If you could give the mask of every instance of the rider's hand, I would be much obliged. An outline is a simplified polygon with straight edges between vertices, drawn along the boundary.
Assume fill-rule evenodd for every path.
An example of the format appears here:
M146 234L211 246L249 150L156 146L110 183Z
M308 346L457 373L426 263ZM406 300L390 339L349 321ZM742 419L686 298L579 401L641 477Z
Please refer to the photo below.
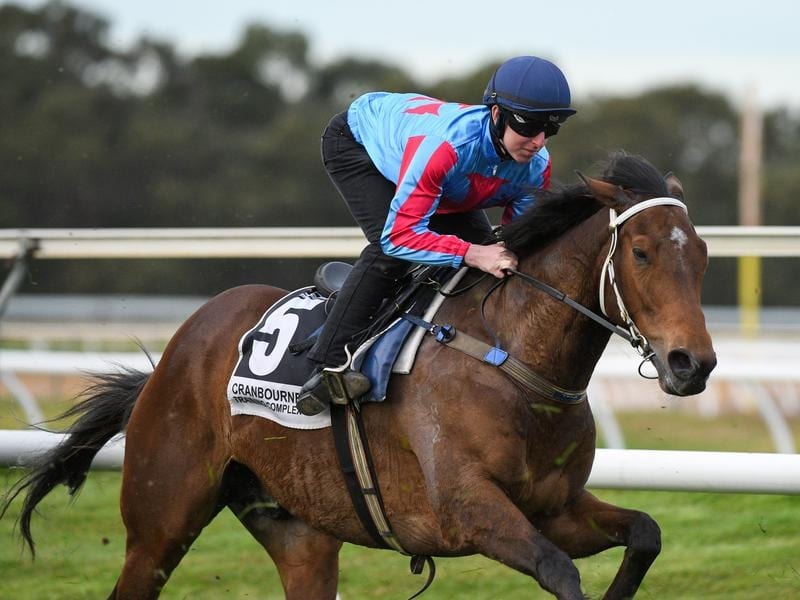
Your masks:
M518 259L516 255L505 247L504 242L499 242L491 245L485 245L471 244L468 249L464 257L464 261L468 266L477 268L483 271L491 274L498 278L505 277L507 269L516 269L518 265Z

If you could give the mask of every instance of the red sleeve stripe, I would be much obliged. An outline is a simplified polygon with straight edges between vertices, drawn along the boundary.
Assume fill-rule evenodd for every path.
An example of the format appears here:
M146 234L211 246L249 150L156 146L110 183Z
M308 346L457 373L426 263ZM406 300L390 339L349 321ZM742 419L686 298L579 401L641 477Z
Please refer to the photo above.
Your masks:
M404 178L409 165L411 161L414 157L419 147L425 139L424 134L419 136L414 136L409 138L403 154L397 181L398 188Z
M415 187L397 211L389 239L393 245L418 250L448 254L463 255L466 243L454 236L442 236L429 231L418 233L419 227L440 197L443 179L457 162L457 155L450 144L444 142L434 150L419 177ZM423 140L424 136L418 136L410 139L403 156L398 187L398 192L409 165Z

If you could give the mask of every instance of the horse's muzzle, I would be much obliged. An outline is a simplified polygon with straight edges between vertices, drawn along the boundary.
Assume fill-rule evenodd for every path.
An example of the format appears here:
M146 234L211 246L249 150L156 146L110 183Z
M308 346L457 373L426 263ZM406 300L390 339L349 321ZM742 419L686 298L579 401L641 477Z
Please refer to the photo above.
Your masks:
M653 360L658 372L660 385L664 391L670 394L681 396L687 396L697 394L704 391L708 377L717 364L716 354L712 351L704 356L683 348L676 348L668 352L666 361L662 361L660 356L656 355Z

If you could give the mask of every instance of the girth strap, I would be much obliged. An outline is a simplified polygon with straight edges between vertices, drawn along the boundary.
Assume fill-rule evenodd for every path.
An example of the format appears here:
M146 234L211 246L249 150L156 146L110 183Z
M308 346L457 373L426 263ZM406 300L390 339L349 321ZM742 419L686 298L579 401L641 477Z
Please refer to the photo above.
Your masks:
M583 402L587 398L586 390L570 390L559 387L533 371L523 363L510 355L499 347L493 346L462 332L457 332L452 325L435 325L412 315L402 314L403 318L426 330L429 334L434 335L437 341L445 345L498 368L516 382L534 392L543 395L561 403L576 404Z
M365 444L360 444L354 450L351 446L353 433L358 433L358 422L352 414L354 409L349 405L331 404L331 419L336 451L340 466L357 515L362 525L379 547L392 548L404 554L386 525L385 531L380 531L372 513L369 502L381 504L379 492L372 482L372 464L370 455L364 455ZM382 517L383 512L380 506L379 511ZM389 542L394 540L395 546Z
M362 525L379 547L390 549L411 557L410 568L413 574L421 574L426 564L429 568L428 576L422 588L408 600L418 598L431 584L435 576L435 565L431 556L411 555L403 549L393 532L386 516L359 408L356 402L345 405L331 404L331 422L337 456L355 511Z

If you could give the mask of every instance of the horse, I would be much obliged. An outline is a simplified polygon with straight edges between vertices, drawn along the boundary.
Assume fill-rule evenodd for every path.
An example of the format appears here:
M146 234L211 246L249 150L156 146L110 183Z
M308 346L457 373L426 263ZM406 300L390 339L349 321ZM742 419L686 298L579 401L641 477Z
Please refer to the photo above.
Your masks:
M125 369L99 378L83 400L68 412L77 417L66 440L40 459L14 487L5 505L26 490L19 531L34 554L30 517L39 501L60 483L73 495L85 481L93 456L115 433L126 432L126 449L122 474L121 512L127 534L124 564L110 598L155 598L201 531L225 506L230 509L275 562L287 600L332 599L337 595L338 554L343 542L372 547L377 545L358 519L339 468L330 431L288 429L270 420L231 414L224 390L237 357L237 340L286 291L266 285L245 285L222 292L198 309L175 333L152 372ZM398 541L409 554L448 557L481 554L530 576L546 591L562 600L584 599L574 559L625 545L622 562L604 597L608 599L632 598L661 549L660 528L648 514L607 504L585 489L595 454L596 430L588 400L564 402L522 385L504 372L426 337L410 374L391 378L386 402L363 404L361 410L386 515ZM612 152L601 175L538 194L537 202L524 215L499 229L498 236L520 258L517 272L501 280L469 273L470 286L446 299L435 318L481 341L496 338L510 355L561 390L584 390L612 332L573 307L548 296L530 281L542 280L595 315L602 308L615 328L630 331L655 366L662 390L681 397L702 392L717 361L699 300L708 255L684 208L682 183L672 174L663 175L643 157Z

